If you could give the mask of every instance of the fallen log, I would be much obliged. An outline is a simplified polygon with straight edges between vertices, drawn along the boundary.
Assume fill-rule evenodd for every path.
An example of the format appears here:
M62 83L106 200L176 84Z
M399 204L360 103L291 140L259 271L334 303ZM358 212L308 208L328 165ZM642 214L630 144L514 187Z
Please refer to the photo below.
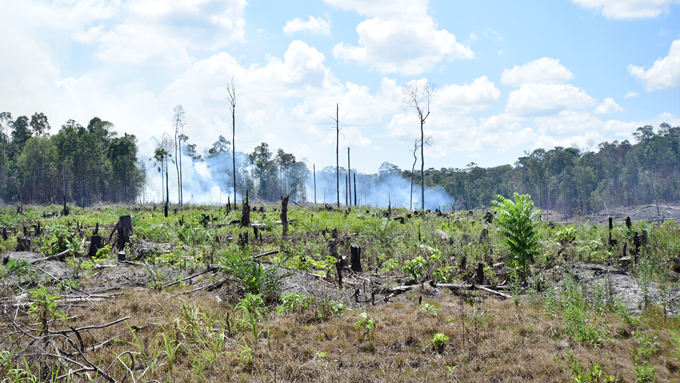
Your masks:
M454 289L467 290L472 290L476 289L480 290L496 295L500 296L507 299L512 299L512 296L493 290L493 288L504 288L504 286L486 285L462 284L434 284L434 287L438 287ZM421 284L411 285L399 286L391 288L390 291L397 294L405 292L419 286ZM425 284L430 282L424 282Z

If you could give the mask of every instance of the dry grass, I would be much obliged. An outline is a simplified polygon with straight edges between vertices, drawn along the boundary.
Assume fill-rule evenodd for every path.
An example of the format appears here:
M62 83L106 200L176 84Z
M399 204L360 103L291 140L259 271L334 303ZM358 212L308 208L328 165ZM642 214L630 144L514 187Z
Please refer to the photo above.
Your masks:
M678 320L666 320L653 309L644 319L645 326L637 328L625 324L613 313L607 314L607 339L597 348L582 345L565 337L565 325L559 316L548 317L541 306L524 301L519 308L513 302L475 297L475 308L471 307L460 298L448 294L438 301L424 301L441 309L431 314L418 306L416 296L404 296L397 302L364 309L376 323L376 330L364 339L354 325L363 310L350 310L324 321L318 319L319 301L302 311L285 315L270 313L267 321L258 322L258 331L263 331L257 340L242 315L224 303L217 303L213 296L175 297L170 293L136 288L115 299L69 310L68 315L77 317L67 324L72 327L101 324L126 316L130 327L157 323L132 335L124 324L82 334L86 350L111 337L118 340L97 351L87 351L86 355L106 367L125 350L136 352L134 371L138 381L215 382L233 381L298 382L409 382L436 381L493 382L570 382L579 366L587 370L593 364L598 364L608 373L626 382L635 382L636 375L631 349L637 346L635 330L658 336L658 352L649 358L660 382L679 379L678 362L670 358L674 349L669 329L678 329ZM175 361L172 367L163 342L163 334L179 345ZM437 351L430 340L437 333L444 333L449 339L442 351ZM115 364L109 372L120 379L126 374L122 366ZM220 334L227 335L223 346L212 352ZM243 352L245 345L253 350L251 361ZM475 309L478 321L466 319ZM225 319L230 312L230 337ZM150 366L142 380L138 376ZM82 376L72 381L87 381Z

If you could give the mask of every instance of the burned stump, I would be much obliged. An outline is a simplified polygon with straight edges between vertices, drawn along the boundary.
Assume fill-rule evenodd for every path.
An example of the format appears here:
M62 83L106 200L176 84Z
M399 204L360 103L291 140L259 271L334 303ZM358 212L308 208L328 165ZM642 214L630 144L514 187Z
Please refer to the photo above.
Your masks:
M351 248L351 260L350 258L351 266L351 270L355 272L355 273L359 273L363 271L362 269L361 262L361 249L360 247L356 245L352 245Z
M131 218L130 214L125 216L121 216L118 221L115 225L111 233L109 238L109 242L110 242L115 232L116 235L115 248L119 250L123 250L126 243L131 244L130 240L130 236L133 232Z
M287 194L286 196L281 198L281 204L282 208L281 210L280 217L282 225L282 237L286 237L288 233L288 225L287 210L287 206L289 201L289 197Z

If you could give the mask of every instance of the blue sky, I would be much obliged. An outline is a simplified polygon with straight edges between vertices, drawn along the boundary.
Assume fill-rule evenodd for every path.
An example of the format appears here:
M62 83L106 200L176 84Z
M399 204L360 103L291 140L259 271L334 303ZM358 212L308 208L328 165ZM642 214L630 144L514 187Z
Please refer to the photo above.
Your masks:
M602 141L631 139L631 134L639 125L680 124L680 0L606 0L506 1L384 0L380 1L342 0L294 1L194 0L76 1L0 0L0 109L17 115L45 112L55 132L68 118L86 124L94 115L114 123L117 131L136 134L143 150L149 150L148 140L170 131L174 105L182 104L187 113L186 135L201 148L211 145L220 134L231 137L231 121L225 86L233 76L237 91L237 150L249 152L263 140L321 168L335 163L334 122L329 118L340 104L341 148L352 147L353 166L362 172L375 172L384 160L409 169L413 160L409 151L420 130L413 110L404 107L403 90L410 82L429 82L437 86L425 128L433 143L425 152L425 166L463 168L472 161L484 167L512 163L527 150L558 145L594 149Z

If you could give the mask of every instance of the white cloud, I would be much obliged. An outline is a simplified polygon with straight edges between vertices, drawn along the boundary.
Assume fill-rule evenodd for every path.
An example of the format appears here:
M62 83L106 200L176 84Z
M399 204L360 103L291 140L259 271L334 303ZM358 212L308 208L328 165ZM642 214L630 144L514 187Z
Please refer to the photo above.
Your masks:
M669 9L671 5L680 3L678 0L572 0L573 2L581 5L587 8L601 10L603 15L608 18L617 19L629 19L652 18L657 17L663 13L670 13Z
M516 114L519 116L530 116L543 115L556 112L562 109L580 109L592 107L597 102L583 90L568 84L554 84L550 85L542 84L524 84L518 89L510 93L506 107L506 112Z
M516 66L511 69L505 69L502 74L501 80L504 85L519 87L521 85L530 83L543 84L561 84L572 79L573 75L569 70L559 63L559 60L546 57L526 63L522 66Z
M330 21L325 20L320 17L314 17L310 15L308 21L304 21L299 18L296 18L291 21L287 22L283 29L283 32L290 36L291 35L297 32L305 32L310 34L325 35L330 35Z
M680 88L680 39L674 41L671 46L668 56L656 60L651 68L645 71L644 67L639 67L632 64L628 66L629 73L642 81L645 87L648 92L670 88Z
M427 13L427 0L386 0L367 2L356 0L324 0L329 4L342 9L353 10L369 18L358 25L356 29L359 35L359 46L340 43L333 48L333 55L338 59L372 67L382 73L398 73L404 75L417 75L429 71L438 63L460 59L471 59L476 56L468 46L457 42L454 35L443 29L438 29L434 21Z
M433 108L436 112L447 113L469 113L475 110L485 109L497 103L501 94L500 90L496 88L494 83L488 80L486 76L476 79L470 84L459 85L455 84L445 85L439 89L437 89L432 102Z
M596 107L593 114L608 114L619 113L624 112L625 109L617 104L612 98L605 98L604 102Z
M638 93L633 91L629 91L625 96L624 94L624 99L627 99L631 98L636 97L640 94Z
M355 126L349 126L341 129L340 134L340 146L348 146L362 148L368 148L372 146L372 141L368 138L364 137L360 129ZM336 140L336 133L334 129L328 132L327 137L325 141L326 145L331 146L335 146Z

